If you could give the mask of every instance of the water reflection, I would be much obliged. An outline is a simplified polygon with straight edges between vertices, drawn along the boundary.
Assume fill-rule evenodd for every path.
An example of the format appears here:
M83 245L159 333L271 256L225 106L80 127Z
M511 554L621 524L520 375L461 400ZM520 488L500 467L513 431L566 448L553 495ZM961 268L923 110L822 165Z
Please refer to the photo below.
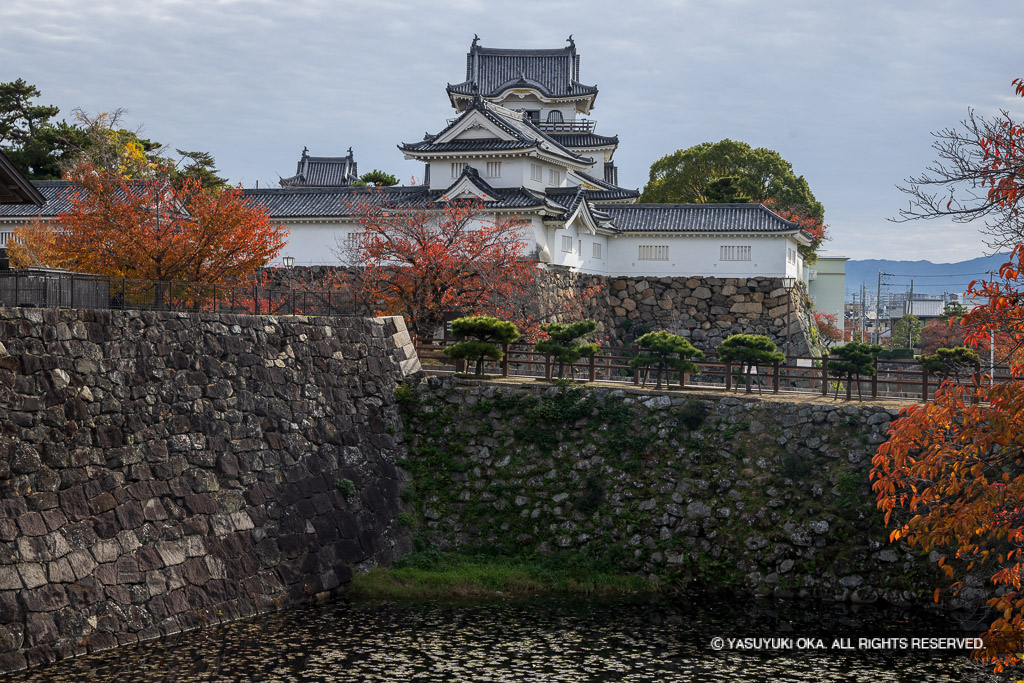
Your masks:
M543 598L531 600L466 604L345 602L301 608L156 642L126 647L24 672L3 680L34 681L397 681L805 681L974 681L980 676L959 651L831 649L834 638L844 638L855 647L858 638L964 636L954 625L923 612L838 605L796 605L659 598L655 600L573 600ZM714 636L776 638L776 649L711 649ZM825 649L798 649L799 638L821 639Z

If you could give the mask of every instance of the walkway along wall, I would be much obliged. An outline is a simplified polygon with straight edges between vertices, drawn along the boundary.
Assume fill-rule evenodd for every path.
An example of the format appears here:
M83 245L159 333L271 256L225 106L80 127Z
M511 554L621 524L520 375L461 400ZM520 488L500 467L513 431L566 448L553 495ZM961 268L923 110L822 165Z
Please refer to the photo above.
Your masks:
M0 671L275 609L340 589L355 569L388 563L410 545L396 519L402 507L398 492L404 475L395 467L399 421L394 402L394 386L419 368L401 319L284 318L197 314L0 309Z
M872 456L897 413L893 408L838 402L760 400L755 396L592 388L560 388L541 383L500 384L430 376L426 382L399 392L410 456L399 464L414 475L405 495L416 507L414 534L420 547L483 549L519 557L565 551L602 563L607 570L637 573L703 589L826 600L931 604L933 588L944 583L936 558L890 542L868 480ZM986 595L981 579L974 577L952 606L970 606Z

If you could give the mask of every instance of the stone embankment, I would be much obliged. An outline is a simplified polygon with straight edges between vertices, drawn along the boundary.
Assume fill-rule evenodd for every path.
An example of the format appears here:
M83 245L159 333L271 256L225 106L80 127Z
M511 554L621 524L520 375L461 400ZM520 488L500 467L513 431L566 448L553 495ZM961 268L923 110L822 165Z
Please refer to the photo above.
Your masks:
M399 448L392 435L402 428L394 403L394 386L419 368L401 319L282 318L200 314L0 309L0 672L274 609L338 590L354 569L388 563L410 545L396 518L403 507L398 493L404 476L394 465Z
M422 544L448 549L484 548L515 555L568 551L624 570L701 587L783 597L926 604L942 578L931 560L903 544L891 544L868 479L873 452L884 439L897 410L873 405L760 400L755 396L594 388L560 388L538 383L511 385L434 377L399 392L410 456L404 464L414 475L406 497L416 505L415 532ZM960 597L967 603L984 595L976 581Z
M557 299L569 291L583 291L594 285L603 285L602 290L586 308L585 315L599 322L601 332L614 344L626 344L648 330L665 329L687 337L698 349L711 352L728 336L739 333L767 335L782 349L787 340L787 325L791 325L789 337L792 355L808 355L813 347L811 325L801 289L789 295L780 278L664 277L660 278L616 277L560 272L548 272L545 292L550 310L557 310ZM791 298L787 320L787 299Z
M600 293L591 301L583 302L583 316L599 322L598 335L614 345L627 345L646 331L665 329L689 338L696 347L704 351L712 351L728 336L739 333L768 335L781 350L786 342L788 325L792 356L806 356L817 348L803 290L793 290L787 318L787 293L780 278L665 277L661 278L615 277L548 270L537 272L541 291L537 304L541 310L558 318L567 294L575 295L595 285L602 287ZM266 269L268 286L300 288L344 287L338 284L342 279L337 268L329 266L311 266L286 269Z

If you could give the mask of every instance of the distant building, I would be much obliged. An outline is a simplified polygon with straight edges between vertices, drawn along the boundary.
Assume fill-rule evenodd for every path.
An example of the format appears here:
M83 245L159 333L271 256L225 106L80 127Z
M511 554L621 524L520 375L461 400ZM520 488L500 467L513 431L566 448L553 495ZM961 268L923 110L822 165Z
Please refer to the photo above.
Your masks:
M308 148L304 147L300 159L297 164L296 175L288 178L282 178L278 183L283 187L298 187L321 188L346 187L350 186L359 179L356 163L354 159L352 148L349 147L347 156L341 157L312 157L308 155Z
M836 316L837 326L843 328L845 315L845 288L846 262L850 258L841 256L833 256L823 253L819 253L815 264L806 268L804 278L808 286L808 293L814 305L815 310Z

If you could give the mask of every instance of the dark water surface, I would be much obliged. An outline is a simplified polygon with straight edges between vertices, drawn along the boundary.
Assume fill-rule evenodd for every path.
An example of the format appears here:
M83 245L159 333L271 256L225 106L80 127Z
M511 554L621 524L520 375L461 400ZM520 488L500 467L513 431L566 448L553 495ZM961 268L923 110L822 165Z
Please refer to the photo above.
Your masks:
M567 599L546 598L480 603L418 603L346 602L304 607L153 642L125 647L26 671L0 680L35 681L537 681L698 681L727 682L796 681L933 682L985 680L967 660L963 649L911 649L909 638L932 636L951 638L968 636L951 623L921 611L828 605L659 598L649 600ZM727 643L720 652L711 647L714 637L775 639L765 642ZM860 638L907 638L907 646L898 641L859 643Z

